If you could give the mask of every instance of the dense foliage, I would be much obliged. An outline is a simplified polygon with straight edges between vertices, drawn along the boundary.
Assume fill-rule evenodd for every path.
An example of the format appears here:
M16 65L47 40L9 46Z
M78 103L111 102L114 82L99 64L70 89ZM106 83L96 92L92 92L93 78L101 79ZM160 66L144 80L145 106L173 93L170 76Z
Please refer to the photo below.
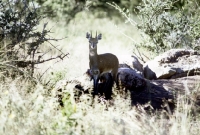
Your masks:
M186 48L192 48L195 46L195 42L200 36L200 22L199 13L200 8L197 6L195 1L187 1L183 7L181 8L175 8L172 4L176 1L169 1L169 0L164 2L158 1L154 1L144 0L144 5L138 6L139 12L139 16L142 24L138 24L138 28L143 31L146 35L148 35L150 39L149 38L150 43L153 43L155 48L153 48L157 53L160 52L166 51L166 49L179 48L177 47ZM191 9L195 9L196 10L191 10Z
M67 23L75 17L77 13L82 12L80 11L88 10L92 12L98 16L101 17L103 13L103 17L109 17L116 16L116 14L119 18L119 15L116 11L112 10L112 8L106 4L107 0L64 0L63 1L57 0L35 0L35 1L40 7L39 9L41 14L43 14L49 17L49 18L57 20L58 19L64 20ZM112 0L112 1L121 6L130 9L130 11L133 11L135 7L141 1L139 0Z
M171 1L171 0L162 1L154 0L142 0L142 3L137 7L139 20L137 23L131 18L129 10L122 9L121 7L114 3L109 4L114 7L126 18L127 22L129 22L133 25L138 27L138 29L142 32L142 36L144 39L142 43L136 45L139 47L147 47L150 51L154 51L157 53L163 52L169 49L176 48L193 48L196 46L196 42L200 36L200 19L199 21L200 12L199 3L195 0L190 1L188 0L181 1L178 5L176 0Z

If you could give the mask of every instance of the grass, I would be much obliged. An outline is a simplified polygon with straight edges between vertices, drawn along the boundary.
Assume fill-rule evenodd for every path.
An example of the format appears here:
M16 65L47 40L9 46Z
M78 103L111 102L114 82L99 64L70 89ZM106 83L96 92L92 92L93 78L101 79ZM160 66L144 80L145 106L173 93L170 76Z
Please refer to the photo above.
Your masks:
M62 81L55 86L58 81L63 79L72 80L83 75L85 71L89 68L88 59L88 42L85 36L87 31L97 31L103 33L103 39L99 42L98 51L100 53L109 52L115 54L120 58L132 55L133 47L133 42L120 33L119 29L126 34L131 36L135 41L139 42L140 38L137 29L128 24L120 23L119 22L116 28L114 21L107 18L96 18L93 15L82 12L77 15L75 19L71 21L69 25L62 24L62 22L49 22L50 27L53 27L54 33L51 35L56 38L67 37L66 39L54 43L61 48L63 52L68 52L70 53L69 57L60 62L56 63L53 61L37 66L37 75L41 74L48 69L43 76L41 82L35 85L33 85L29 79L25 80L19 77L14 80L8 78L0 84L0 116L1 120L0 127L0 134L12 135L17 134L23 135L26 134L55 134L96 135L100 134L111 135L142 135L146 134L151 135L186 135L191 134L198 135L200 132L200 120L197 116L193 116L190 112L192 107L184 98L180 98L177 103L177 108L174 113L167 119L162 112L156 112L148 115L142 108L142 106L138 108L130 106L130 99L124 99L117 95L111 103L107 102L103 102L99 103L95 102L91 106L91 97L86 95L82 96L79 102L74 102L73 83L66 83L66 81ZM64 107L59 106L56 95L58 89L62 89L65 93L63 103L64 101ZM50 80L51 83L51 87L47 85L43 85Z

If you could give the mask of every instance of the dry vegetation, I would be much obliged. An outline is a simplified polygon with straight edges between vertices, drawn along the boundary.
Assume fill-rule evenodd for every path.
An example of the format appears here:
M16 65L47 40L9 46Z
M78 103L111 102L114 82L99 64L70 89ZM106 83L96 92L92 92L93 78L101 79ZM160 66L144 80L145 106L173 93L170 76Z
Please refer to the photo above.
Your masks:
M136 42L140 42L140 37L136 28L134 29L131 25L120 22L116 28L115 24L118 22L105 18L95 18L95 16L87 12L78 13L75 19L71 21L69 25L65 25L60 22L57 23L46 20L54 32L52 36L56 38L68 37L53 44L59 45L63 52L68 52L70 53L69 57L60 62L52 61L44 64L38 65L36 77L43 74L41 81L33 85L29 79L25 80L19 77L14 80L8 78L0 84L0 117L1 121L0 126L0 134L12 135L17 134L21 135L26 134L30 134L34 135L41 134L58 134L93 135L103 134L108 135L141 135L145 134L152 135L187 135L191 134L198 135L200 132L200 121L199 116L193 116L191 112L192 105L187 102L186 98L182 97L179 97L176 110L166 118L166 112L162 112L146 113L140 105L138 108L130 106L130 99L125 99L116 95L112 102L112 104L108 102L95 102L91 106L91 97L85 95L81 97L80 102L76 103L74 99L73 87L69 84L64 89L66 94L64 96L64 107L60 107L55 94L54 87L57 82L62 79L71 79L82 76L89 67L88 60L88 42L85 36L87 31L99 32L103 34L102 40L99 42L98 51L100 53L104 53L109 52L117 55L119 59L124 56L131 55L134 48L131 40L120 33L122 32L132 37ZM146 52L146 53L151 58L153 54ZM51 54L52 56L57 54Z

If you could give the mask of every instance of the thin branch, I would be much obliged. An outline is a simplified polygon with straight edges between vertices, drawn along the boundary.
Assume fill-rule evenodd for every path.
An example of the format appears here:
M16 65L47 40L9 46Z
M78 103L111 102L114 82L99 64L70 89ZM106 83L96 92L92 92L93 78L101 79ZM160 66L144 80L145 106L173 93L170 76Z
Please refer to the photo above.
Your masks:
M66 54L64 53L54 45L49 41L46 41L50 44L51 44L52 47L53 45L53 49L54 48L63 54Z
M15 63L19 62L23 62L25 64L39 64L44 63L48 61L55 60L53 59L58 59L58 58L62 60L70 54L68 53L64 55L62 56L63 55L59 55L59 56L47 59L38 61L39 60L32 60L34 61L29 60L27 61L15 60L12 62L17 62Z
M52 40L53 41L57 41L62 40L68 38L66 37L58 39L45 38L44 40L47 41Z
M54 59L58 59L58 58L62 60L63 60L63 58L68 56L70 54L68 53L62 56L60 55L56 57L47 59L45 60L35 62L35 64L40 64Z
M124 12L125 11L116 4L116 3L112 2L112 4L108 2L106 2L107 4L115 8L117 10L127 19L128 22L130 22L132 26L133 25L133 26L136 26L138 24L133 19L130 18L130 14L128 10L127 11L126 13ZM129 14L128 13L129 13ZM128 14L128 15L127 15Z
M41 80L44 75L51 67L48 67L40 76L39 74L39 79L37 80L41 81Z

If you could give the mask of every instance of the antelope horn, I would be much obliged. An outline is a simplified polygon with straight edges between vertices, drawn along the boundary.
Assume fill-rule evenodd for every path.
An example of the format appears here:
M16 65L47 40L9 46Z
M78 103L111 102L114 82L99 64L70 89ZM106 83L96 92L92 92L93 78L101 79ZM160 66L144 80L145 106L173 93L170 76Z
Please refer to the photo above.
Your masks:
M97 37L97 30L96 32L96 39Z
M91 39L92 37L92 31L90 32L91 34Z

